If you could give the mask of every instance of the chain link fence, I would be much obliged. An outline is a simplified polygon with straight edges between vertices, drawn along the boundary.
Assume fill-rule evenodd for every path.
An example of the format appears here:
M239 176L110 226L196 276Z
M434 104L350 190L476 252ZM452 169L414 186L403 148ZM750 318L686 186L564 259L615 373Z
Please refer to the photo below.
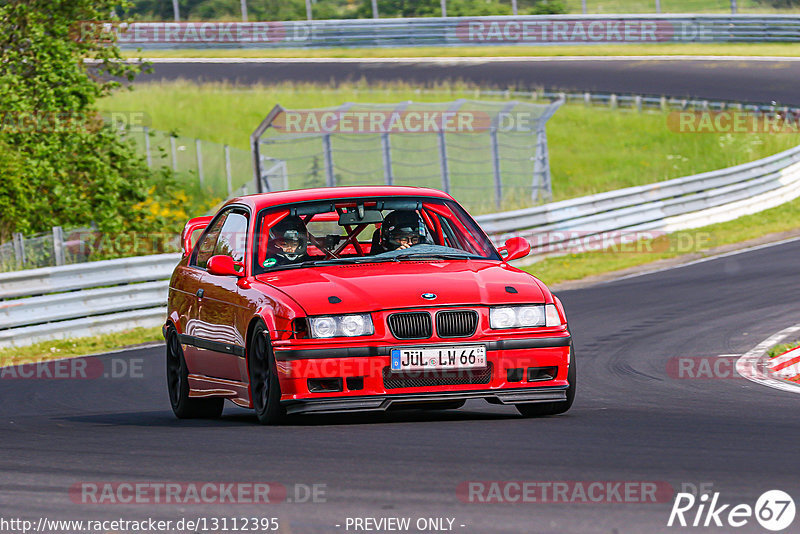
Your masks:
M251 137L261 190L274 191L276 167L286 176L288 189L364 185L403 185L431 187L450 193L472 212L479 213L528 207L551 199L552 195L545 124L564 101L560 100L547 104L534 104L515 101L495 102L460 99L452 102L432 103L363 104L346 103L339 107L289 111L277 105Z
M12 241L0 245L0 272L64 265L88 261L90 247L86 237L92 235L93 230L89 228L78 228L65 231L57 225L50 232L37 234L27 237L20 233L14 233Z
M145 157L149 168L167 167L174 171L176 178L188 189L211 198L226 199L255 192L252 181L252 160L249 151L227 145L162 131L146 127L137 127L120 130L126 137L134 142L136 146ZM275 169L270 183L275 190L287 188L286 177L279 174L280 169Z

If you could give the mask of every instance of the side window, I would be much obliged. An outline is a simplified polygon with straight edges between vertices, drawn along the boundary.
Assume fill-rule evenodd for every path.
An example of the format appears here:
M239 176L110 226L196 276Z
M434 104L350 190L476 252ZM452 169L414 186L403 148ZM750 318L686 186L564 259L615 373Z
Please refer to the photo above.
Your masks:
M245 255L246 243L248 224L248 219L246 215L238 211L234 211L229 214L226 219L219 234L214 251L214 255L226 255L232 257L234 261L240 262L244 261Z
M214 223L207 233L202 237L199 243L195 247L198 251L194 265L201 268L206 268L207 263L213 254L219 235L226 220L232 212L228 211L219 218Z

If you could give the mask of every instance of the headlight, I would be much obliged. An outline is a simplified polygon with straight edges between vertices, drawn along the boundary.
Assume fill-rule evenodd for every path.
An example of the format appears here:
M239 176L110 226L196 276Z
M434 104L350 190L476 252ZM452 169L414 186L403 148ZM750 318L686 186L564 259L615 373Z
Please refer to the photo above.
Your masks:
M520 328L529 327L541 327L546 325L545 320L545 307L541 305L533 305L529 306L499 307L490 309L490 326L494 329Z
M311 336L314 338L353 337L371 335L375 332L370 314L356 314L354 315L344 315L330 316L310 317L309 320Z

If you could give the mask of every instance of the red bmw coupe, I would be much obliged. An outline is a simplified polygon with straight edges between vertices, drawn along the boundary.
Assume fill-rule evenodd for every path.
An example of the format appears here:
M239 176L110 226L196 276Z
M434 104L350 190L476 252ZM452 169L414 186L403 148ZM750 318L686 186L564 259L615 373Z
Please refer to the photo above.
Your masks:
M531 246L522 238L511 238L498 251L468 213L451 196L431 188L389 187L343 187L277 192L242 197L227 202L215 216L194 218L186 224L182 237L184 254L171 279L165 332L168 392L176 417L219 417L225 399L254 410L262 424L274 423L291 414L388 410L401 407L451 409L460 408L467 399L484 399L493 404L512 405L524 416L552 415L568 411L575 396L576 370L571 338L562 304L541 281L507 263L528 254Z

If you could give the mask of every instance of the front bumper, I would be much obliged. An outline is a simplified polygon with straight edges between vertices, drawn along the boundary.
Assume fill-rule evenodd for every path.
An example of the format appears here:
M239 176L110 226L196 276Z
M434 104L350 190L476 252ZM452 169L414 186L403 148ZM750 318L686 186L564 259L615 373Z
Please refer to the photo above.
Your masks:
M477 399L484 399L491 403L507 405L526 403L567 401L566 393L568 386L549 387L451 392L429 392L408 394L321 398L287 401L283 403L288 414L381 411L385 411L393 406L397 407L430 402Z
M313 413L351 411L383 411L395 406L419 403L481 398L496 404L511 404L535 402L556 402L566 400L567 376L571 353L571 335L563 330L560 335L495 339L472 339L463 343L485 345L487 354L487 368L435 374L431 381L429 376L395 374L390 371L391 350L401 344L381 344L357 346L299 347L295 345L275 346L274 351L282 394L282 402L289 413ZM317 388L320 380L332 380L333 387ZM444 343L438 340L433 343L420 343L406 346L435 346ZM547 371L543 377L530 371Z

